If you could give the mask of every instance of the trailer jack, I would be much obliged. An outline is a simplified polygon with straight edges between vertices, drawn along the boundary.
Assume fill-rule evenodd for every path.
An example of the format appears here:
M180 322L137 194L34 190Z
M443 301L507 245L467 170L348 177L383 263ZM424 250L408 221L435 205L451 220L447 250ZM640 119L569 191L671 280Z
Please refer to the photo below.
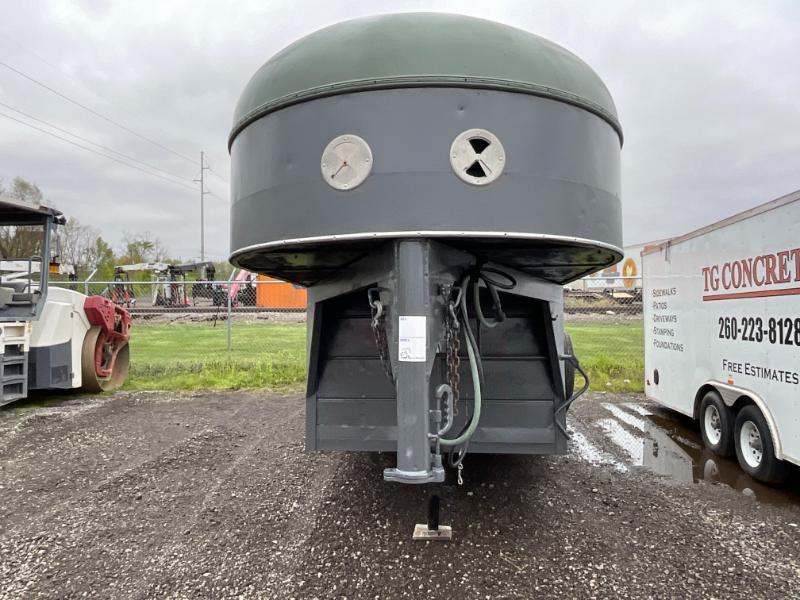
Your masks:
M439 525L440 515L440 497L436 494L432 494L429 500L427 524L416 524L413 532L412 539L417 540L427 540L450 541L452 538L452 526Z

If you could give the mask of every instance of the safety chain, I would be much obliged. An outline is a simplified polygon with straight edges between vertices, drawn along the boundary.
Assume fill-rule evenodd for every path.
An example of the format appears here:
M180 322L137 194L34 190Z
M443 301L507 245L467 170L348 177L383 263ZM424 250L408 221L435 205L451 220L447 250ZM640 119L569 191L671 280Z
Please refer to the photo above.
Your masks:
M459 414L458 403L460 396L460 373L459 369L460 363L459 353L460 349L459 327L460 327L456 312L460 300L461 288L454 288L457 292L457 299L449 301L448 312L445 322L445 332L446 354L447 371L448 383L452 389L453 397L454 416Z
M386 330L386 317L383 305L379 298L379 288L372 288L368 290L368 298L372 313L371 326L374 336L380 359L385 372L390 381L394 384L395 380L390 359L388 341Z

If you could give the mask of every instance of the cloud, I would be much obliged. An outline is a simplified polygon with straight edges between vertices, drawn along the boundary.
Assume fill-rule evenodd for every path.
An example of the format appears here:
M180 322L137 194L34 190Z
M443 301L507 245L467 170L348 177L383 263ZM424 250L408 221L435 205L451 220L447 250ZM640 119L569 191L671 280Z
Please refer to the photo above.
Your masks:
M623 207L626 243L634 243L682 233L798 188L800 145L800 79L795 75L800 43L795 33L800 7L796 2L705 2L643 3L630 0L621 2L393 2L390 10L459 12L496 20L525 29L559 42L586 60L605 80L616 100L626 137L623 153ZM51 0L32 4L6 0L0 27L0 55L5 62L186 157L188 161L125 132L0 67L0 101L177 175L188 185L199 173L199 150L205 150L213 170L228 179L229 162L226 143L234 105L246 81L267 58L302 35L338 21L389 10L374 2L269 2L203 3L187 0L124 2ZM199 193L147 176L0 117L0 177L23 176L38 183L48 197L69 214L100 229L112 243L118 243L123 231L149 231L184 259L199 257ZM219 177L207 172L208 187L217 197L206 197L206 249L214 259L228 257L228 185Z

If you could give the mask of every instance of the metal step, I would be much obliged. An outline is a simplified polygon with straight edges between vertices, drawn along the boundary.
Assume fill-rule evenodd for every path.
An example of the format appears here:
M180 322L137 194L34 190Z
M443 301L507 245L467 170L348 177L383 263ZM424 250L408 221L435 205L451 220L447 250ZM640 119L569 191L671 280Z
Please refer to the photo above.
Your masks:
M28 393L28 355L23 351L24 347L21 343L14 345L6 343L5 348L5 354L0 355L0 405L26 398Z

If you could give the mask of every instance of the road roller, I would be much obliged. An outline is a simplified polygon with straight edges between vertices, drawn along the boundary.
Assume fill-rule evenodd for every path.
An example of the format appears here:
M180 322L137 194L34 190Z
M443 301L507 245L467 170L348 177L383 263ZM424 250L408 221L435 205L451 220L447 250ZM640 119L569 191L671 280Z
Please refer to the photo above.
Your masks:
M552 454L567 452L566 413L589 384L564 330L563 285L621 260L620 156L622 132L613 100L601 78L581 59L553 42L514 27L459 15L428 13L383 15L342 22L308 35L272 56L248 81L236 106L228 144L232 161L231 262L237 267L308 286L308 364L305 437L308 450L392 452L394 465L381 473L385 480L406 484L442 483L447 468L463 469L467 453Z
M110 391L121 386L126 381L129 365L129 341L131 329L131 316L127 311L102 296L87 296L72 290L48 285L48 275L51 269L58 273L57 253L52 243L56 227L65 223L61 212L41 205L3 196L0 200L0 405L26 398L30 390L81 389L90 392Z

